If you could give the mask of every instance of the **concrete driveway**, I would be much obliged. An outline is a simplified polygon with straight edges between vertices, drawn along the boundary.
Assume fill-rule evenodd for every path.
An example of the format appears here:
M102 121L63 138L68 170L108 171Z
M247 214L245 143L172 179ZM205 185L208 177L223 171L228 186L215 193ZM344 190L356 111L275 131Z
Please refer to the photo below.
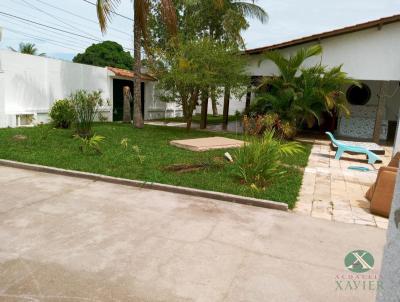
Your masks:
M374 291L367 289L339 289L335 280L352 274L344 268L344 256L351 251L360 249L370 251L375 257L374 273L379 272L386 231L372 227L331 222L283 212L182 195L16 169L0 167L0 301L234 301L319 301L374 301Z

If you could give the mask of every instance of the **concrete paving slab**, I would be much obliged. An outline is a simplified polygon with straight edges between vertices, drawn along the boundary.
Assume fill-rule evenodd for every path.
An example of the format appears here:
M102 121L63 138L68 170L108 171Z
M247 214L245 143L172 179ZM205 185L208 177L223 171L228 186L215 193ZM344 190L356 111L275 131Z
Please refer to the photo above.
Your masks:
M365 197L365 195L370 186L375 182L378 170L382 166L387 165L391 158L392 151L391 148L380 146L384 154L381 156L383 163L372 165L367 164L364 155L345 155L340 160L335 160L335 152L330 149L330 141L326 140L314 140L307 167L306 167L300 192L297 204L294 211L303 215L308 213L310 216L328 220L332 220L363 225L370 225L381 228L387 227L387 221L377 224L374 218L380 217L369 213L370 203ZM321 213L320 201L331 202L333 210L340 209L340 211L328 211ZM351 166L362 166L368 168L368 172L347 169ZM306 202L309 202L311 194L312 205L311 209L307 209L301 205ZM350 206L343 206L343 200L349 200ZM364 143L366 147L368 143Z
M195 139L179 140L175 140L170 142L171 145L181 148L193 151L205 151L215 149L219 149L238 148L243 146L244 142L240 140L237 140L224 137L219 137L215 137L199 138Z
M385 236L385 230L366 226L326 221L290 213L197 197L94 181L81 183L83 179L4 167L0 167L0 174L4 182L9 174L14 189L19 188L18 195L3 189L0 198L0 301L167 301L171 302L204 301L280 301L374 301L375 291L364 290L338 291L335 281L338 275L349 274L342 263L346 254L357 249L368 250L375 258L374 271L379 272ZM19 199L26 201L17 207L3 207L4 204L18 203Z

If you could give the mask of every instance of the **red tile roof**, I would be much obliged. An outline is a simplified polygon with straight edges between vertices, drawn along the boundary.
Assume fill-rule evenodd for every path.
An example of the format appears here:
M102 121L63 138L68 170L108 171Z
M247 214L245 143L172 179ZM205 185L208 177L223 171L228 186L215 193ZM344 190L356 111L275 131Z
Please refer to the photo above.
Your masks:
M263 47L245 50L245 54L259 54L266 51L285 48L314 41L318 41L322 39L359 31L375 27L381 28L384 25L400 21L400 14L399 14L379 19L362 23L355 25L342 28L313 35L281 43Z
M107 67L107 69L114 73L117 76L132 79L134 76L134 72L132 71L127 70L113 67ZM147 74L142 74L141 76L142 80L147 81L156 81L156 78L153 77Z

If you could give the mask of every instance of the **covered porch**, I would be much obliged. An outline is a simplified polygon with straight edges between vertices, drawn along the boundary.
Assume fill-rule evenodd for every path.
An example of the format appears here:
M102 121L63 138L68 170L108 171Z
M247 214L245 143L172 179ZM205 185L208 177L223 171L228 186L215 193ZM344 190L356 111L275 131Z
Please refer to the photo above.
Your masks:
M396 131L399 124L400 94L400 81L357 80L360 86L352 85L344 89L351 114L351 117L339 116L337 120L336 133L339 136L346 139L362 140L389 145L393 145L395 141Z

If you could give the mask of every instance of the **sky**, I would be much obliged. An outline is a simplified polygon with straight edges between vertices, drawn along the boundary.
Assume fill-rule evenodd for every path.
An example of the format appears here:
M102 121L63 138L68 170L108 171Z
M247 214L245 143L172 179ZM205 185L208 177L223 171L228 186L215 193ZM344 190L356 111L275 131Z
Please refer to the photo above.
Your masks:
M107 32L104 36L98 26L95 8L89 1L93 3L97 0L0 0L0 27L2 27L2 38L0 42L0 48L4 49L10 46L17 49L20 42L28 42L35 43L39 51L51 57L70 60L78 53L84 51L86 47L104 40L113 40L123 45L126 50L132 50L132 5L130 0L122 0L117 12L123 16L114 16ZM255 2L269 13L269 20L266 24L262 24L256 20L250 20L250 27L242 33L248 49L265 46L368 21L400 13L400 0L265 0L260 0Z

